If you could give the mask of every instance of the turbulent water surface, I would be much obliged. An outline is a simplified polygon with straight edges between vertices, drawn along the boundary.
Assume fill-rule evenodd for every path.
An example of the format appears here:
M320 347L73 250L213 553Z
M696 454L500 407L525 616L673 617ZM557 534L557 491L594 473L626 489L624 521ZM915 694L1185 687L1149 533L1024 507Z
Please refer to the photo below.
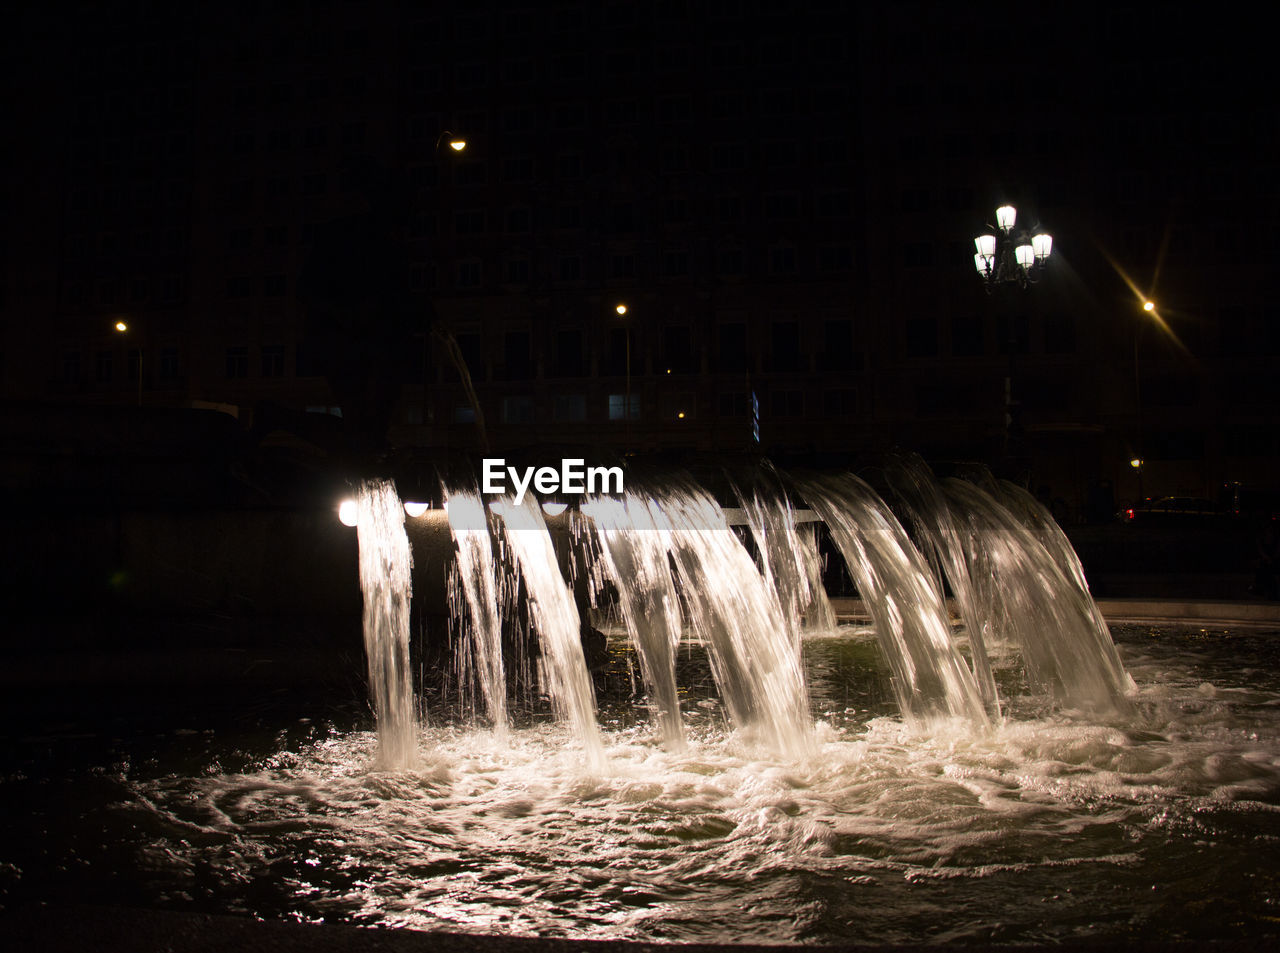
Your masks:
M1280 633L1117 629L1123 660L1139 687L1134 713L1111 722L1046 712L1012 659L995 660L1005 715L980 732L953 722L909 729L898 715L888 670L869 631L848 628L804 640L804 657L817 725L812 753L786 760L729 733L704 654L682 644L677 672L689 748L665 751L632 694L636 667L620 632L612 640L607 670L596 674L606 767L588 771L581 745L543 715L525 713L505 741L434 713L418 738L419 759L409 771L379 771L368 717L334 712L302 722L264 707L258 733L168 727L153 737L112 727L78 740L16 739L28 760L0 783L0 806L35 818L29 832L7 835L0 876L6 904L48 898L244 913L267 918L358 922L440 930L677 941L934 942L987 939L1008 942L1107 936L1144 938L1260 936L1280 930Z

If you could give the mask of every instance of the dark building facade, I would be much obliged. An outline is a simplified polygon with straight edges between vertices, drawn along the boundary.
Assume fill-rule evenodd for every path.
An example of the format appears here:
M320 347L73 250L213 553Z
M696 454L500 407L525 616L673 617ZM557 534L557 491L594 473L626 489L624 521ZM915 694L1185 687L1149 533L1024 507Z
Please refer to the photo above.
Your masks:
M477 415L448 352L451 339L465 360L494 447L570 441L643 449L752 450L824 458L907 445L935 458L984 460L1026 474L1077 507L1105 480L1122 500L1140 492L1129 459L1144 459L1142 493L1210 496L1224 482L1276 482L1278 320L1259 282L1275 244L1274 138L1247 101L1248 43L1133 6L1060 18L1042 12L995 30L954 5L687 3L373 4L315 2L223 5L180 16L149 4L82 7L64 21L32 13L10 68L12 86L34 91L19 107L20 146L6 158L10 191L5 242L3 393L8 400L220 407L241 416L310 411L386 422L394 445L478 446ZM1055 254L1039 284L985 291L973 268L973 241L1004 201L1055 236ZM467 138L459 154L440 140L446 130ZM1150 294L1167 331L1139 309Z

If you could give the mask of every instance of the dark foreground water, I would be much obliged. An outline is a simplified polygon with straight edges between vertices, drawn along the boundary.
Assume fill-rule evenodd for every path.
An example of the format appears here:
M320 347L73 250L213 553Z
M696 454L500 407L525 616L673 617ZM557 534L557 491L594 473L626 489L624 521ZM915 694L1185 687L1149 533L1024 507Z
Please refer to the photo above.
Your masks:
M616 642L598 682L609 769L589 774L573 738L535 712L505 741L448 719L441 694L432 692L416 769L394 774L371 770L374 737L358 685L331 681L279 691L261 682L200 691L69 689L7 699L4 775L0 780L0 903L10 908L44 900L239 913L268 919L323 920L472 932L653 940L911 943L959 941L1035 942L1078 938L1229 938L1280 935L1280 634L1274 632L1127 627L1114 631L1138 690L1133 715L1107 722L1050 713L1024 690L1016 658L1007 658L998 671L1007 716L988 732L953 724L911 729L897 717L875 641L853 627L805 642L818 745L814 756L774 757L728 731L700 649L682 649L683 709L693 742L684 754L662 751L632 697L633 667L625 646Z

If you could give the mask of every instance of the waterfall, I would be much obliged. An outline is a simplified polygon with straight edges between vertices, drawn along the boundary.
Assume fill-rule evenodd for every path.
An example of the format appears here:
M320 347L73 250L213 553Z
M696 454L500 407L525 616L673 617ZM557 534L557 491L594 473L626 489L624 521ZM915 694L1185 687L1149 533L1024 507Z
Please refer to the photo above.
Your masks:
M476 491L445 487L446 507L457 554L459 576L471 624L464 628L459 649L459 668L462 682L475 678L495 731L504 735L508 726L507 686L502 647L502 633L496 567L484 505Z
M523 578L528 595L530 612L542 652L541 674L557 715L568 722L584 747L588 763L595 770L604 765L603 745L595 717L595 695L582 647L580 618L572 596L561 573L555 551L539 506L530 496L519 505L505 497L495 509L502 519L505 536Z
M622 617L638 656L652 714L665 745L675 751L686 747L675 678L675 654L681 635L680 605L668 562L672 544L670 530L659 525L663 521L642 496L628 491L622 499L599 497L583 505L582 512L592 520L600 545L600 561L605 574L617 589Z
M828 632L836 629L835 615L821 581L821 561L817 551L816 533L797 524L795 511L782 489L776 471L766 463L764 472L756 477L750 490L746 492L735 483L734 488L759 552L762 572L767 581L777 589L783 610L789 620L803 620L804 629Z
M369 481L360 485L357 501L357 528L360 582L363 595L363 628L370 686L377 726L379 766L385 769L404 769L412 764L416 751L416 731L409 653L409 622L412 556L405 528L403 507L391 481Z
M1031 683L1062 705L1101 712L1125 709L1124 695L1130 684L1107 630L1102 628L1096 605L1073 573L1020 519L983 489L965 480L950 478L942 483L956 519L962 521L968 562L985 567L1007 619L1007 633L1020 648Z
M680 573L692 626L709 651L714 675L733 723L780 753L793 755L809 751L813 745L805 682L795 621L786 617L774 588L766 583L746 549L728 525L720 506L702 489L684 480L655 493L652 511L660 527L670 530L672 550Z
M950 582L970 643L971 664L977 687L985 703L998 715L999 703L987 647L994 638L999 641L1004 613L986 568L975 565L961 539L947 501L932 472L919 456L912 454L895 458L886 473L894 492L940 574Z
M988 720L972 675L955 647L942 595L926 563L886 505L868 485L850 473L842 476L815 477L800 482L800 492L826 523L846 561L849 572L872 617L876 634L893 672L895 690L904 715L918 719L959 716L980 725Z

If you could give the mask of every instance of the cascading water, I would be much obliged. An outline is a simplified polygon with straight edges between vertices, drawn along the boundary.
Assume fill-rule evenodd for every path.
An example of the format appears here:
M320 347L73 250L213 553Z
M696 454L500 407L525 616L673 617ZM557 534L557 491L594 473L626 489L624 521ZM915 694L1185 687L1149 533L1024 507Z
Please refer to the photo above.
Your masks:
M672 546L670 529L660 526L650 503L637 493L627 492L621 499L601 497L584 504L581 511L593 522L600 545L600 558L604 573L617 590L622 617L638 657L653 716L666 747L681 751L686 744L676 685L675 655L682 631L679 600L671 574L669 556Z
M911 523L939 570L951 584L969 638L971 663L977 687L985 703L998 715L999 703L987 647L1005 615L984 568L972 565L947 502L932 472L917 455L902 455L893 460L885 473L896 496L905 509Z
M799 482L803 497L823 519L844 556L849 572L871 615L880 644L895 675L895 689L903 713L918 720L957 716L976 724L986 724L987 717L971 673L954 644L942 596L925 562L891 512L869 486L851 474L842 476L814 477Z
M821 580L821 566L815 533L799 527L794 509L782 490L776 471L768 465L761 475L756 478L749 490L733 486L760 555L762 572L767 582L777 590L785 616L789 619L802 619L804 628L809 631L828 632L836 628L836 619Z
M367 481L360 486L357 501L357 525L360 582L363 595L363 627L370 689L378 730L377 763L387 770L408 768L414 761L417 740L409 652L409 627L412 580L412 555L404 525L405 511L391 481Z
M536 502L527 496L519 505L506 498L495 508L502 519L504 534L522 576L528 595L529 608L542 652L541 675L557 715L567 721L583 746L589 767L598 771L604 764L603 745L595 717L595 696L582 647L580 615L560 570L558 559L541 512Z
M459 576L469 614L470 626L464 626L458 662L465 676L475 677L495 731L504 735L508 726L507 683L502 648L502 625L495 564L484 504L474 490L445 487L446 507L451 533L455 543Z
M1091 595L1080 559L1064 532L1046 508L1025 489L1004 481L1001 485L1007 505L1017 514L1022 515L1023 522L1039 541L1065 576L1070 596L1092 620L1092 634L1095 645L1102 658L1101 664L1110 671L1110 676L1128 692L1137 687L1125 671L1100 610Z
M681 577L686 608L694 629L708 648L716 681L733 722L779 753L797 755L811 750L813 744L796 621L783 613L776 590L766 584L749 553L729 527L720 507L706 492L690 483L682 482L655 493L652 513L658 526L670 530L672 549Z
M508 596L522 588L542 645L542 678L569 729L588 739L587 770L564 725L516 718L503 743L445 717L414 731L407 673L408 552L399 502L387 483L362 486L358 527L376 733L367 732L367 712L336 703L331 681L306 698L264 692L253 720L279 730L274 736L194 723L187 697L143 732L101 731L101 707L82 702L85 731L67 734L61 705L55 729L6 738L25 761L0 775L0 813L29 818L0 865L0 906L66 901L139 906L440 931L681 943L1077 945L1275 937L1275 872L1280 866L1280 638L1273 632L1118 627L1124 659L1139 682L1126 717L1098 710L1053 711L1010 663L996 669L1004 716L990 724L950 633L938 584L882 501L852 476L802 481L801 494L827 523L877 624L796 638L795 620L715 501L685 480L586 504L576 521L594 542L588 574L611 577L642 670L664 745L633 718L632 648L616 626L590 682L582 660L579 626L555 546L533 501L490 518L476 493L451 493L449 519L475 586L465 598L468 625L513 624ZM1106 673L1111 664L1085 630L1094 616L1071 600L1039 616L1021 614L1028 600L1057 603L1061 584L1088 593L1027 500L948 483L942 497L969 575L988 586L975 601L1004 613L994 631L1039 632L1073 685L1075 668ZM51 778L48 753L102 744L92 760ZM426 668L424 691L447 690L447 675ZM418 550L420 581L436 549ZM1107 693L1128 679L1103 675ZM1057 574L1053 587L1024 582Z
M965 530L959 535L967 542L966 557L970 566L983 566L992 581L1008 621L1008 634L1019 646L1029 677L1039 688L1064 705L1098 711L1123 710L1129 682L1105 628L1098 632L1096 607L1087 593L1081 591L1056 559L1012 513L976 485L955 477L942 482L953 516Z

